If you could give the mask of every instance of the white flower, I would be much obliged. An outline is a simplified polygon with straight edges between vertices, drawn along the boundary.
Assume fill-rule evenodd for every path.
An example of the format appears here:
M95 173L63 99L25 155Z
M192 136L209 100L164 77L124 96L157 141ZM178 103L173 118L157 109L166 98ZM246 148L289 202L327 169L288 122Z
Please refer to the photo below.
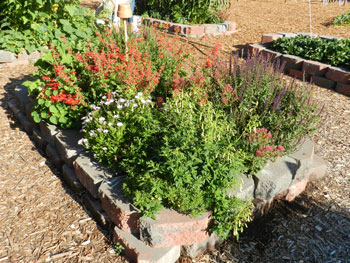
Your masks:
M104 96L101 98L105 100L107 97L108 96Z
M103 133L108 133L109 132L106 128L104 131L103 129Z
M119 122L117 124L118 127L122 127L123 125L123 123Z
M120 103L124 103L126 100L122 98L120 99L119 100Z
M102 108L98 106L97 105L96 110L100 110Z
M107 147L103 147L102 149L103 151L107 151Z
M96 109L96 105L92 104L91 106L90 104L90 108L94 110Z
M99 101L101 102L98 104L102 105L106 103L104 101Z
M147 102L143 99L141 99L141 101L143 104Z
M143 95L143 93L142 92L138 92L137 96L138 95L140 97L144 96Z
M110 101L106 101L105 104L106 106L107 104L107 106L111 104L111 102Z
M151 103L152 101L149 99L146 100L147 103Z
M105 120L105 118L104 117L100 117L99 120L100 123L102 124Z
M117 115L114 115L113 117L114 119L118 119L119 117L118 113Z
M83 139L80 139L78 142L79 145L83 145Z
M99 127L97 130L98 132L102 132L103 130L103 129Z
M112 123L107 123L109 124L107 125L112 127L114 124Z
M134 108L138 107L138 106L136 103L131 106Z
M118 109L122 109L124 107L122 105L118 104L117 107Z
M96 136L95 131L93 130L91 131L90 131L89 135L92 137Z

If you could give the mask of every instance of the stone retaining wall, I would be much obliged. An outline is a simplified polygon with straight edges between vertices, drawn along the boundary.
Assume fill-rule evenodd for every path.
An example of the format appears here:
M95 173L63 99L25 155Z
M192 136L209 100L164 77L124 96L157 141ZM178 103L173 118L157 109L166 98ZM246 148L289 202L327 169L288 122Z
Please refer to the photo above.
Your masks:
M77 130L62 130L52 125L42 122L36 125L30 116L33 104L28 96L26 87L19 85L14 89L15 99L8 103L9 108L28 134L30 134L37 146L44 150L49 158L63 174L63 178L72 190L84 195L84 204L98 223L104 227L113 227L114 242L119 242L124 248L124 255L133 262L154 263L175 263L180 256L196 257L206 250L213 250L216 244L221 242L220 238L208 232L208 227L212 215L208 213L193 218L169 209L164 209L153 219L140 217L139 210L128 200L124 197L122 189L123 176L116 177L95 161L77 142L82 136ZM286 157L279 158L275 163L268 163L263 170L253 177L243 176L241 188L228 190L228 195L244 198L253 198L255 203L262 205L271 203L275 199L282 199L291 201L304 190L308 182L323 178L326 171L326 165L323 160L314 154L314 145L308 138L296 152Z
M189 25L174 23L158 19L148 18L142 18L144 24L148 25L152 25L157 28L161 30L165 30L171 34L179 34L180 36L196 38L201 37L207 35L213 36L222 35L229 35L237 32L236 27L236 23L231 21L225 21L224 23L216 24L207 24L193 25Z
M34 62L40 58L42 54L43 53L39 51L35 51L30 54L29 54L25 51L18 55L8 51L0 50L0 66L1 64L14 65L25 65L31 63L29 62Z
M278 33L276 34L264 34L262 37L261 44L248 44L248 50L250 54L256 53L260 53L267 58L275 61L279 60L281 64L285 64L284 73L301 80L308 81L325 88L334 90L337 92L350 97L350 70L342 67L337 67L315 61L309 60L293 55L284 54L268 49L269 45L273 41L282 37L294 37L298 34L311 35L307 33L299 33L295 34L291 33ZM340 39L332 36L320 36L320 38L329 39ZM314 33L312 37L318 37Z

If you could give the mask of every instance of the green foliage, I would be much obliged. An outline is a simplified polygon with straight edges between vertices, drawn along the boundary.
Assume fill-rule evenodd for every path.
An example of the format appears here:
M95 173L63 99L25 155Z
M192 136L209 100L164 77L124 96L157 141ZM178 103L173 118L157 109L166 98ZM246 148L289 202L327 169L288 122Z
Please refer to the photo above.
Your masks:
M93 15L91 10L82 8L75 4L79 1L60 1L56 0L46 1L38 0L34 1L24 0L5 0L0 3L0 9L5 11L0 14L0 48L19 54L25 50L29 53L42 48L50 43L56 46L61 37L66 37L71 43L78 43L87 39L92 36L95 30L93 22Z
M336 17L335 18L333 24L336 26L349 26L350 24L350 9L348 13L344 13Z
M154 18L164 19L172 22L190 24L217 23L223 22L226 18L229 7L231 2L227 0L190 0L192 1L184 0L153 0L149 1L136 1L136 9L141 13L145 13Z
M319 61L330 64L334 66L342 66L350 68L350 38L340 40L334 39L327 39L313 38L306 36L300 35L294 38L281 38L274 41L271 46L272 49L281 52L285 54L295 55L299 56L303 58Z
M113 247L116 254L118 256L124 251L124 247L118 242L116 242Z

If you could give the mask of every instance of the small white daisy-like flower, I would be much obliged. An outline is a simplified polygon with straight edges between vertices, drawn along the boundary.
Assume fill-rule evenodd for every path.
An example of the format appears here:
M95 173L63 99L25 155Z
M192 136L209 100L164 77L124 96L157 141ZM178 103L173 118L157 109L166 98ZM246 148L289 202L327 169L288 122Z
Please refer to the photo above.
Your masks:
M137 108L138 106L136 103L132 105L133 108Z
M146 102L146 100L142 99L141 100L141 101L144 105Z
M152 101L149 99L146 100L147 103L151 103Z
M107 147L103 147L102 149L103 151L107 151Z
M97 105L96 110L100 110L102 108L98 106Z
M107 97L108 96L104 96L101 98L105 100Z
M112 127L114 124L112 123L108 123L108 126Z
M96 109L96 105L92 104L91 106L90 104L90 108L94 110Z
M101 105L105 104L105 101L100 101L99 105L100 104Z
M118 104L117 107L118 109L122 109L124 107L122 105Z
M120 99L119 100L120 103L124 103L126 100L122 98Z
M106 120L105 119L104 117L100 117L99 120L100 123L102 123Z
M119 122L117 124L118 127L122 127L123 125L123 123Z
M95 131L93 130L91 131L90 131L89 135L92 137L96 136Z
M103 130L103 129L99 127L97 130L98 132L102 132Z
M83 139L80 139L78 142L79 145L83 145Z
M117 114L113 116L114 119L118 119L119 117L119 115Z
M110 101L106 101L105 104L106 106L107 104L107 106L111 104L111 102Z
M109 132L106 128L105 130L104 128L103 133L108 133Z
M140 97L144 96L143 95L143 93L142 92L138 92L137 96L138 95Z

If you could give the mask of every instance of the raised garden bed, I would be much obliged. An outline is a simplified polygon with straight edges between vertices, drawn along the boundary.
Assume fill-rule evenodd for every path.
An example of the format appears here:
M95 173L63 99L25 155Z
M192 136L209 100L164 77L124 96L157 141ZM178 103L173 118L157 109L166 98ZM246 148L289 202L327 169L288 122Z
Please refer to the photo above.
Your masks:
M157 216L155 220L148 218L141 218L137 208L124 198L121 188L123 177L115 177L94 160L77 142L82 137L77 130L61 130L55 126L44 123L35 124L31 118L32 104L28 96L27 88L20 85L14 91L16 99L10 102L8 106L27 132L46 153L58 169L62 170L64 179L75 192L85 192L85 204L100 225L106 227L113 226L114 241L120 243L124 248L125 256L133 262L175 262L181 255L195 257L207 249L213 249L220 240L217 236L209 234L207 230L210 222L210 212L194 218L164 208ZM232 189L227 193L242 198L253 198L256 205L256 212L260 212L275 199L282 199L291 201L304 190L308 182L320 179L325 176L326 166L323 160L314 154L314 145L310 140L306 139L298 151L282 158L278 158L276 162L267 164L256 176L242 178L243 182L241 189Z
M280 53L269 49L271 42L282 37L294 37L298 34L288 33L279 33L275 34L263 34L261 44L248 44L248 51L251 53L261 53L269 59L276 61L279 60L281 64L285 64L284 73L301 80L309 81L319 86L334 90L339 93L350 96L350 70L345 68L332 66L331 65L315 61L305 59L297 56ZM336 37L328 36L321 36L321 38L330 39ZM306 33L297 33L300 34L309 35ZM317 38L317 35L312 36Z

